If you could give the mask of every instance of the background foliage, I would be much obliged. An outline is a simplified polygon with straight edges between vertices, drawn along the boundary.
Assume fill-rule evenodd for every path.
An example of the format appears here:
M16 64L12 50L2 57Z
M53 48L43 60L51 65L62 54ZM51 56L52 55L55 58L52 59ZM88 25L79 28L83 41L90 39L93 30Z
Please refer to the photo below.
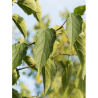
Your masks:
M35 24L31 31L27 31L26 28L25 20L20 16L18 14L14 14L12 17L13 20L23 36L25 36L23 40L20 36L17 40L14 36L13 38L18 41L20 42L18 43L13 45L12 50L13 48L12 55L13 56L12 63L12 69L13 67L12 76L12 85L16 84L20 75L19 74L15 68L21 64L22 61L22 66L26 65L25 64L25 63L29 66L38 62L43 63L42 66L40 64L39 67L34 66L28 69L28 73L27 74L24 70L23 75L30 77L32 77L32 79L35 79L36 83L35 85L37 89L41 89L41 85L43 81L44 85L44 91L40 90L38 90L36 94L37 94L36 98L40 97L43 98L68 98L66 97L73 98L85 98L86 95L85 90L85 77L86 79L85 70L85 36L86 32L85 27L85 23L82 19L80 15L82 15L85 11L85 5L77 7L78 8L73 9L73 13L69 14L71 13L69 11L65 11L60 13L61 18L65 21L67 19L68 19L66 24L67 25L57 31L54 31L60 27L60 25L58 25L54 26L47 30L45 28L49 27L51 21L49 15L44 15L41 20L41 14L42 12L41 7L38 0L35 0L35 2L30 2L33 0L19 0L16 2L24 11L27 15L33 14L34 16L39 22ZM30 98L30 93L31 93L27 86L22 83L24 82L19 81L19 85L21 89L21 93L20 94L14 89L12 89L12 97L15 98ZM63 45L68 39L69 36L69 40L68 42L64 47L62 51L62 54L69 54L67 55L57 55L53 60L53 56L57 54L59 52ZM44 53L40 51L40 55L39 52L39 48L44 45L44 43L48 51L43 51L46 53ZM31 32L37 32L37 37L36 35L32 38L32 42L29 41L30 35ZM47 40L50 44L51 42L51 37L49 39L49 33L55 34L53 36L52 44L48 46L47 45ZM37 57L39 60L39 58L41 54L43 55L41 61L36 61ZM30 52L30 56L26 55L27 50L28 48ZM28 46L28 44L34 42L35 40L35 46L33 45ZM48 39L43 41L41 44L41 46L39 45L42 39L42 42L44 38ZM39 74L37 74L37 70L38 72L40 65L41 67ZM13 36L14 34L14 30L17 28L13 28ZM42 38L40 34L44 34L42 36ZM46 64L43 66L44 62ZM40 74L41 70L42 68L42 74L41 72ZM13 72L14 73L16 74L14 76ZM47 56L45 59L45 55ZM37 52L34 51L36 50ZM55 58L55 63L54 61Z

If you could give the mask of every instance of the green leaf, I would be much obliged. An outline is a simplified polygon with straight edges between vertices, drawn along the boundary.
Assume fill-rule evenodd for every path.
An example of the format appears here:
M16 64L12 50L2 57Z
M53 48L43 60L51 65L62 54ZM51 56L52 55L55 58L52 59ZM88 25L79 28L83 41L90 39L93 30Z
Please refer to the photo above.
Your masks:
M83 6L78 6L78 7L74 9L74 13L79 15L83 15L86 9L86 5L81 5Z
M18 3L18 6L22 8L24 12L28 14L29 15L33 14L33 12L37 12L37 8L35 0L18 0L17 5Z
M39 0L35 0L35 1L37 8L37 12L33 12L34 17L36 18L39 23L41 20L42 14L42 10L41 6L39 2Z
M21 98L21 97L17 90L16 90L12 88L12 98Z
M75 84L76 88L80 89L83 94L85 95L85 94L86 88L85 90L86 82L86 76L85 76L83 81L82 76L82 71L81 64L78 69L77 76L76 74Z
M13 3L17 0L12 0L12 5Z
M19 67L23 58L26 54L27 48L27 44L25 43L19 44L21 43L17 43L13 45L12 48L12 70L16 68L18 65Z
M46 64L45 65L45 66L42 70L43 79L44 89L45 95L51 85L55 77L57 71L57 67L52 58L49 58Z
M23 58L23 61L29 66L35 64L36 64L36 63L32 57L27 55ZM37 68L34 66L32 67L30 67L36 70L37 72Z
M18 14L14 14L13 16L12 14L12 18L14 22L22 34L23 34L24 38L26 38L27 34L27 28L25 20L20 16Z
M78 15L73 13L71 13L70 12L69 17L66 24L66 30L68 34L68 39L69 37L71 48L72 46L75 42L81 32L82 28L82 20L81 16Z
M65 66L65 71L64 69L62 77L62 81L63 93L65 91L69 83L70 79L72 75L72 71L73 65L72 61L68 61L70 60L66 61Z
M44 65L47 61L49 57L52 52L53 48L53 44L54 44L56 38L56 34L55 30L47 28L48 29L43 30L45 29L40 29L37 33L37 37L34 48L34 57L36 64L38 67L38 73L40 73L42 69L44 66Z
M82 69L82 79L83 81L86 74L86 61Z
M83 93L78 89L74 88L71 93L72 97L70 98L86 98L84 97L83 97Z
M17 81L20 76L19 73L19 71L15 71L17 70L15 68L12 72L12 85L14 85Z
M55 31L56 30L58 31L56 31L56 34L63 33L67 33L64 31L67 31L63 28L62 28L58 30L57 30L58 28L62 27L60 25L57 25L52 27Z
M79 36L75 43L74 42L74 47L79 58L82 68L83 77L81 78L84 78L85 74L85 72L83 72L85 69L85 64L86 52L86 48L85 44L86 44L85 34L82 32Z
M44 68L42 70L43 79L44 89L45 94L46 93L50 87L55 77L57 71L57 67L53 60L53 57L58 47L59 43L58 41L55 41L53 48L53 50L49 58L46 63Z

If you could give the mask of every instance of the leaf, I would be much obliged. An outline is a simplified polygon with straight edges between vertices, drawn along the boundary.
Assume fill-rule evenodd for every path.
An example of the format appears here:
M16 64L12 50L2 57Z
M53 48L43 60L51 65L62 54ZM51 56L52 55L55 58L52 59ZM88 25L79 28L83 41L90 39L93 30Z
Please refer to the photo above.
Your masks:
M21 98L21 97L17 90L16 90L12 88L12 98Z
M12 48L12 70L16 68L18 65L19 67L23 58L26 54L27 48L27 44L25 43L19 44L21 43L17 43L13 45Z
M27 34L27 28L25 20L20 16L18 14L14 14L13 16L12 14L12 18L14 22L22 34L23 34L24 38L26 38Z
M41 20L42 14L42 10L41 6L39 2L39 0L35 0L35 1L37 8L37 12L33 12L34 17L36 18L39 23Z
M56 38L56 34L55 30L47 28L47 29L44 30L44 29L39 30L37 33L37 37L34 48L34 57L36 64L38 67L38 73L40 73L42 69L44 66L44 65L47 61L49 57L52 52L53 48L53 44L54 44Z
M83 93L78 89L74 88L71 93L72 97L70 98L86 98L84 97L83 97Z
M45 95L51 85L55 77L57 71L57 67L53 60L54 59L49 58L46 64L45 65L45 66L42 70L43 79L44 89Z
M19 73L19 71L15 71L17 70L15 68L12 72L12 85L14 85L17 81L20 76Z
M82 71L82 78L84 81L84 78L86 74L86 65L84 65Z
M83 6L79 6L74 9L74 13L79 15L83 15L86 9L86 5L81 5Z
M67 33L64 31L67 31L63 28L62 28L58 30L57 30L58 28L62 27L60 25L57 25L52 27L55 31L56 30L58 31L56 31L56 34L63 33Z
M66 24L66 30L68 34L68 39L69 37L71 48L72 46L75 42L81 32L82 28L82 20L81 16L78 15L73 13L71 13L70 12L69 17Z
M13 3L17 0L12 0L12 5Z
M37 7L35 1L36 0L18 0L17 5L18 3L18 6L22 8L25 13L27 13L27 15L30 15L34 13L32 12L37 12Z
M85 38L85 34L82 32L79 36L75 43L74 42L74 47L78 56L82 67L82 72L84 75L82 76L85 76L85 72L84 74L83 70L85 70L84 67L85 67L85 63L86 53L86 49L85 42L86 44Z
M36 63L32 57L27 55L25 55L25 58L24 56L23 61L29 66L35 64L36 64ZM32 67L30 67L36 70L37 72L37 68L34 66Z
M69 83L70 79L72 75L72 69L73 65L72 61L66 61L65 66L65 71L64 69L62 77L62 81L63 93L65 91Z
M46 93L50 87L55 77L57 71L57 67L53 60L53 57L58 47L59 43L58 41L55 41L53 48L53 50L50 56L45 65L45 67L43 67L42 72L43 77L44 91Z
M82 76L82 71L81 64L78 69L77 76L76 74L75 84L76 88L80 89L84 96L85 94L86 88L85 90L86 82L86 76L85 76L83 81Z

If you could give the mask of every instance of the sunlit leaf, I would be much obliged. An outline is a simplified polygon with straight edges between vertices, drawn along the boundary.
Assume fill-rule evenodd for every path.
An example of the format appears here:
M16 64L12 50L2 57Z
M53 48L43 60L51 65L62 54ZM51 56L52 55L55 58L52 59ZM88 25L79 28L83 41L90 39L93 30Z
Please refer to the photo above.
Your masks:
M13 3L17 0L12 0L12 4Z
M83 6L79 6L74 9L74 13L79 15L83 15L86 9L86 5L81 5Z
M24 12L28 14L29 15L33 14L33 12L37 12L37 8L35 0L18 0L17 5L18 3L18 6L22 8Z
M52 27L55 31L56 30L58 31L56 31L56 34L62 33L66 33L66 30L63 28L62 28L58 30L57 30L58 28L62 27L60 25L57 25Z
M36 5L37 9L37 12L33 12L34 17L36 18L39 23L41 21L42 11L41 4L40 6L39 0L35 0Z
M84 78L86 74L86 65L84 65L82 71L82 78L84 81Z
M71 13L70 12L69 17L66 23L66 31L68 34L68 39L69 37L71 48L72 46L75 42L81 32L82 28L82 20L81 16L78 15L73 13Z
M21 98L21 97L17 90L13 89L12 90L12 98Z
M43 30L45 29L40 29L37 33L37 37L34 48L34 57L36 64L38 67L38 72L40 73L42 69L44 66L44 65L47 61L49 57L52 52L53 48L53 44L54 44L56 38L56 34L55 30L47 28L48 29Z
M19 44L21 43L15 43L17 44L13 44L12 49L12 70L16 68L17 66L21 66L19 65L23 62L21 62L23 58L26 54L27 48L27 44L25 43Z
M17 72L15 68L12 72L12 84L13 86L16 82L17 83L18 78L20 77L19 72L18 70Z
M27 34L27 28L25 20L20 16L18 14L14 14L13 16L12 14L12 18L14 22L22 34L23 34L24 38L26 38Z
M36 64L36 63L32 57L27 55L26 54L24 58L23 59L23 60L28 66ZM36 70L37 72L37 68L34 66L32 67L30 67Z

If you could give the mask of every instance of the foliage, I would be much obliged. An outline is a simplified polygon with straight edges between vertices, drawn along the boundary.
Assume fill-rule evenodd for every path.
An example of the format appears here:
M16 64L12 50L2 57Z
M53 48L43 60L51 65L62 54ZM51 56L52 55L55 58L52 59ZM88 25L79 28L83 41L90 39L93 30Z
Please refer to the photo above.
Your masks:
M15 3L28 15L34 14L33 15L39 23L38 23L34 26L33 30L37 31L35 36L34 36L32 40L36 42L29 42L29 38L30 34L31 33L27 32L27 27L25 21L22 17L17 14L12 15L12 19L14 23L15 23L17 27L23 35L25 39L21 43L19 42L12 45L12 85L13 85L18 82L17 81L20 75L19 74L19 70L24 69L24 68L18 69L17 67L24 63L24 62L28 65L26 68L31 67L30 72L28 76L33 76L36 80L36 84L35 84L39 89L39 84L42 82L41 77L43 78L44 92L45 93L42 92L40 93L41 97L37 96L32 96L35 98L41 98L45 97L52 98L79 98L83 98L86 96L85 89L85 80L86 76L85 69L85 64L86 60L85 59L86 55L85 53L86 49L85 44L85 24L81 16L85 11L85 5L81 6L78 7L74 9L74 13L69 13L68 11L60 14L65 19L67 19L66 24L66 28L63 27L64 23L62 26L58 25L54 26L50 28L45 28L49 26L50 20L49 16L47 15L41 18L42 14L41 4L40 6L39 0L17 0L17 2L14 1L16 0L12 0L12 4ZM15 98L30 98L30 92L27 86L20 82L21 89L21 93L20 94L14 89L12 89L12 97ZM30 55L26 55L28 49L31 49L31 53L33 56L31 57ZM34 73L36 71L37 75ZM47 21L44 20L47 19ZM63 15L66 14L65 16ZM23 63L21 62L24 61Z

